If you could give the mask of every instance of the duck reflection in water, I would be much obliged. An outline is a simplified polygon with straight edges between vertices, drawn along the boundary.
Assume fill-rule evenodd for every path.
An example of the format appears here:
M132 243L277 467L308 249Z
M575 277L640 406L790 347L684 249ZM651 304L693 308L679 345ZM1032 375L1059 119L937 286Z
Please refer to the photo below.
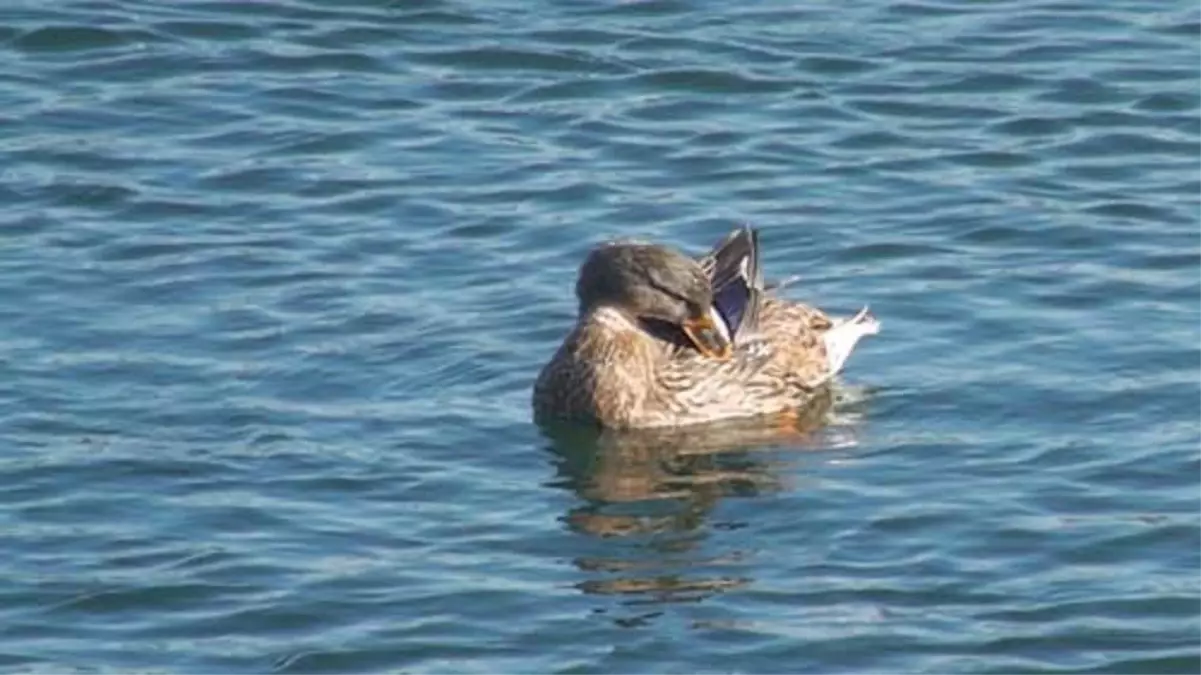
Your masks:
M759 418L689 427L631 431L596 430L543 425L558 467L557 486L570 489L583 502L569 510L562 520L570 531L586 536L581 542L582 553L572 560L578 568L595 576L577 584L584 593L621 596L623 606L642 606L678 602L697 602L715 594L746 585L752 580L730 571L742 567L750 552L728 545L723 548L715 532L722 531L729 540L741 525L736 522L709 522L716 507L724 497L753 497L784 490L786 455L762 450L787 447L806 449L828 446L819 430L829 421L834 395L828 390L806 408L766 420ZM648 607L645 614L615 620L624 626L646 622L660 613Z

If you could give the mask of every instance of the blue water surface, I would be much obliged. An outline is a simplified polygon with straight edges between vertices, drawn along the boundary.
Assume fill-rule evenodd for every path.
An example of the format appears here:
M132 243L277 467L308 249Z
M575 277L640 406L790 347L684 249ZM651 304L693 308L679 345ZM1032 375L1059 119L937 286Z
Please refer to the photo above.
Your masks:
M8 0L0 12L0 672L1199 672L1201 643L1201 10L1194 1L900 0L840 2L325 0ZM760 227L767 276L802 275L785 293L843 315L869 303L884 327L853 355L834 404L792 440L732 443L718 434L625 444L545 433L530 422L530 384L573 321L575 270L591 245L614 236L656 239L699 253L741 222Z

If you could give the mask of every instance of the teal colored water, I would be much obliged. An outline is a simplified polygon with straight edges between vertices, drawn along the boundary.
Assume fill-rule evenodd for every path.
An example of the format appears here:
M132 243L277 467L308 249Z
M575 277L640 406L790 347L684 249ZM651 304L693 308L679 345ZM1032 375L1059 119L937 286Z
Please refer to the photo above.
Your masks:
M1197 672L1201 667L1201 346L1201 12L1195 2L929 1L815 3L640 2L16 0L0 10L0 672ZM715 436L630 446L546 435L530 422L530 384L574 318L574 273L590 245L613 236L652 238L700 252L741 222L761 227L768 276L803 276L786 294L844 314L868 302L884 327L852 356L833 409L796 441L734 446Z

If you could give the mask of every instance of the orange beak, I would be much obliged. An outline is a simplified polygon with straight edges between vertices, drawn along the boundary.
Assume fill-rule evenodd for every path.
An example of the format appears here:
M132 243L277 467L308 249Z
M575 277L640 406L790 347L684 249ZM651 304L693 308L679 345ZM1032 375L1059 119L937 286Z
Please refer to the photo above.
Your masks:
M728 358L732 355L733 347L730 340L716 324L710 315L703 315L698 317L690 318L683 322L682 327L685 333L701 353L709 357L723 360Z

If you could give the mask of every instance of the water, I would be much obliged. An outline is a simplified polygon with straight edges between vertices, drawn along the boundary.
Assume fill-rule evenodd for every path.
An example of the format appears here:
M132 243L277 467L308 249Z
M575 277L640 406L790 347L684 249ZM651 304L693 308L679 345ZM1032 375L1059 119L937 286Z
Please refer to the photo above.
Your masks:
M1201 668L1199 584L1199 250L1199 12L1195 2L857 2L839 3L215 1L16 1L0 9L0 298L0 671L192 672L1196 672ZM591 244L613 235L655 238L699 252L742 221L761 227L769 276L804 275L788 293L842 313L869 302L885 328L853 355L839 399L814 430L792 442L734 443L720 434L616 445L544 434L530 423L529 385L572 321L574 270Z

